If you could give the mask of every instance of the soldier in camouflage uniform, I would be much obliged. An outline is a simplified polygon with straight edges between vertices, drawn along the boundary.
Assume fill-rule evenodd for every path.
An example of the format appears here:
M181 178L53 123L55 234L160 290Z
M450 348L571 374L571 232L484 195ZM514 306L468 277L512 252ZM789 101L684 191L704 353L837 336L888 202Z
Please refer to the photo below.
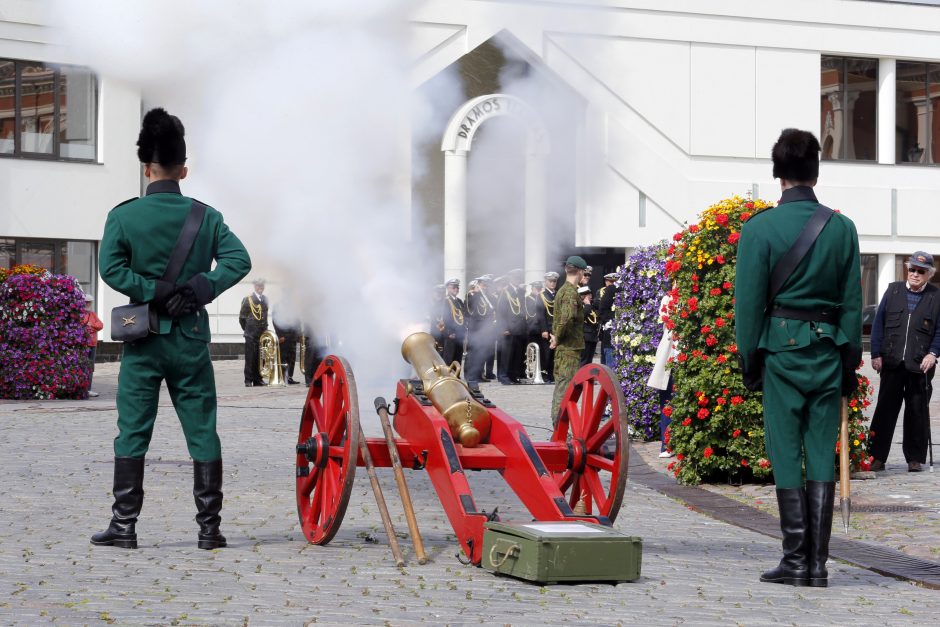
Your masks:
M580 365L581 355L585 345L583 332L584 314L582 302L577 292L587 264L581 256L570 256L565 263L566 282L557 292L554 302L554 313L550 346L555 350L554 363L554 375L555 385L552 408L552 416L553 426L558 424L560 403L567 387Z

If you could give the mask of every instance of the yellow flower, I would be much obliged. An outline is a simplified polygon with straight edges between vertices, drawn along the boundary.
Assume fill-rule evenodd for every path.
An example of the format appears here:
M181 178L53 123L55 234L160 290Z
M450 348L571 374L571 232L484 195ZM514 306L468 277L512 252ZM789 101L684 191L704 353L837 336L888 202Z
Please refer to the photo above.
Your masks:
M855 446L859 446L860 443L858 439L854 440L854 444Z

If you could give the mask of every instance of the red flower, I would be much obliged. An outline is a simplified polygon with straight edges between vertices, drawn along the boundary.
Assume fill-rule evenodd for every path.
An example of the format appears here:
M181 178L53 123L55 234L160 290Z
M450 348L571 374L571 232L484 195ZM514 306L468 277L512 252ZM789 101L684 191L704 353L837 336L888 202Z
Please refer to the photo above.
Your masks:
M730 290L733 286L731 282L725 281L722 285L723 289L728 290Z
M740 234L736 232L733 232L728 236L727 241L728 243L733 245L737 243L738 242L740 238Z
M687 361L688 357L689 356L685 353L680 353L678 356L678 361L683 362Z
M750 201L744 204L745 208L749 209L753 209L754 207L754 203Z
M741 214L741 218L742 222L744 222L748 220L752 215L750 212L745 212Z
M727 358L724 354L717 356L717 362L720 363L725 363L727 362Z
M715 219L716 223L722 226L727 226L729 222L729 218L727 214L718 214Z
M724 319L719 317L715 321L715 326L720 328L724 326L725 325L725 321Z
M741 396L735 396L731 398L731 404L734 405L738 405L744 402L744 398Z
M680 453L679 452L676 456L676 460L681 461L685 459L685 458L684 454Z
M720 288L712 288L709 292L711 296L717 296L721 294L721 292Z
M736 428L732 434L733 439L734 438L738 438L740 436L741 432L741 430Z
M667 469L668 470L672 471L676 464L676 463L677 462L673 461L668 464Z
M726 404L727 403L727 399L723 397L720 397L716 399L715 403L720 406L722 406Z
M727 261L726 260L724 256L719 254L720 255L716 255L715 260L718 264L723 264Z
M730 344L728 348L728 352L732 353L736 353L737 352L737 348L736 344Z
M679 232L675 234L674 233L673 240L677 242L681 240L682 238L682 232Z
M741 466L746 467L749 465L747 459L742 459L741 462Z
M703 420L707 418L710 413L709 410L703 407L699 410L697 415L698 419Z
M761 468L768 468L770 465L770 461L764 458L761 458L758 463Z
M683 426L687 426L691 425L691 418L688 418L688 417L684 419L682 423Z
M690 225L689 230L691 233L695 233L699 231L699 226L696 224L692 224L694 225Z
M672 416L673 410L671 406L668 405L662 408L662 412L665 416L670 417Z
M714 450L710 447L706 447L703 452L703 457L708 458L714 454Z
M687 304L688 306L690 311L695 312L693 311L697 311L698 299L695 297L691 297L687 300Z
M710 332L712 330L711 329L708 325L704 325L706 326L701 327L701 332L702 334L706 334Z
M709 335L706 339L706 344L711 347L711 346L715 346L718 342L717 337L716 339L714 335Z

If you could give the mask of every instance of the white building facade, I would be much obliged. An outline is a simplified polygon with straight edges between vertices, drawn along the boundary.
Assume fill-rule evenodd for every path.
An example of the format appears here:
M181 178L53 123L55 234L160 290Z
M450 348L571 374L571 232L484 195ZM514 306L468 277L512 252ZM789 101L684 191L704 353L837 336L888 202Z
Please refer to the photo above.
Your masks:
M780 186L771 178L770 149L783 127L811 129L823 143L824 157L817 193L821 201L853 218L860 234L866 304L875 304L888 283L897 279L900 259L918 249L940 254L940 221L932 217L940 190L940 8L933 3L904 3L861 0L790 0L786 2L647 0L585 0L581 2L430 0L417 8L409 25L413 88L417 91L482 46L500 41L557 81L579 105L567 139L559 143L548 130L544 149L569 152L574 184L563 200L573 218L559 238L567 243L552 245L552 219L541 206L560 201L545 183L554 177L541 160L539 130L532 130L517 176L525 187L520 259L530 280L555 267L560 254L598 248L622 252L667 238L709 205L735 193L777 200ZM95 296L99 313L124 300L98 281L94 258L105 217L114 200L140 194L140 169L127 156L136 139L143 101L140 94L104 77L57 65L37 3L0 0L0 263L39 262L76 275ZM434 150L439 161L414 185L415 223L436 225L440 232L441 275L473 278L475 238L467 213L469 137L459 137L460 123L442 131ZM236 320L240 291L211 304L215 342L241 342ZM474 106L501 95L495 87L467 95L477 103L452 114L463 120ZM43 105L43 89L66 95Z

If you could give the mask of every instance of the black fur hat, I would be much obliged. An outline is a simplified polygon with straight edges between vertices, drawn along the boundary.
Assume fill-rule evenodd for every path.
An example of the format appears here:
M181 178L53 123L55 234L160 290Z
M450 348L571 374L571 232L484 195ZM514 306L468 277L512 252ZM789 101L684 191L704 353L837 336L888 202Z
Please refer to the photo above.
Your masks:
M798 182L809 182L817 179L819 170L819 154L821 150L820 144L813 134L807 131L790 128L783 130L772 150L773 177Z
M137 143L139 160L143 163L157 163L163 166L181 165L185 163L186 157L186 146L184 138L185 131L182 123L177 117L169 114L162 108L154 108L145 114Z

